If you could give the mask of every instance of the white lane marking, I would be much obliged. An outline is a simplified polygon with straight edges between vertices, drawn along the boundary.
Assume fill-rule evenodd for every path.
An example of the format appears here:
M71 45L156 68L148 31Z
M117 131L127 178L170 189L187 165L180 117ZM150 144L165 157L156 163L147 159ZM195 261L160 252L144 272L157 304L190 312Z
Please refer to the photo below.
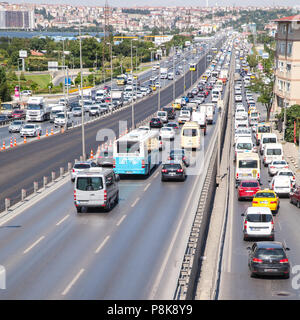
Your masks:
M144 188L144 192L145 191L150 187L151 183L147 183L149 184Z
M108 240L109 240L110 236L106 236L106 237L103 241L95 251L95 254L99 253L99 252L104 246Z
M56 222L56 226L58 226L62 223L67 219L68 219L70 215L69 214L67 215L63 218L57 223Z
M132 203L131 207L133 208L137 203L140 199L139 197Z
M45 238L45 236L41 236L38 240L34 242L31 246L26 249L23 253L24 254L28 253L32 248L33 248L40 242Z
M123 221L126 217L126 213L125 215L123 215L121 219L118 221L117 226L119 226Z
M62 293L62 295L66 295L69 291L71 288L79 278L81 275L85 270L82 268L77 274L66 288Z

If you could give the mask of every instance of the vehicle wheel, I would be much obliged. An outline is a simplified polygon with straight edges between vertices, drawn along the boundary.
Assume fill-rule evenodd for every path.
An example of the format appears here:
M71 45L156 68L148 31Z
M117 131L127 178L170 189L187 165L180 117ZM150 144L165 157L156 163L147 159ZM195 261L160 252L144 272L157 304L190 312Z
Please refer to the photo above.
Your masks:
M242 201L242 198L240 197L238 197L238 201Z
M297 208L300 208L300 202L298 200L297 203Z
M251 276L250 274L251 278L256 278L257 276L255 273L251 272Z
M111 210L111 203L109 198L108 201L105 207L105 211L108 212Z
M76 207L77 211L77 213L81 213L81 207Z
M284 279L289 279L290 278L290 274L289 273L283 276Z
M118 191L115 199L115 204L116 206L119 202L119 193Z

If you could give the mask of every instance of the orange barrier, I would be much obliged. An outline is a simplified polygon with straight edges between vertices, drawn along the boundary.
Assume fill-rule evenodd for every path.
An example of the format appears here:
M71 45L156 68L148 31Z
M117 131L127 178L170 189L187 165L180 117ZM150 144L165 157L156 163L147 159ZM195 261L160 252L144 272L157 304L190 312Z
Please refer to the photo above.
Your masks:
M11 137L10 142L10 146L12 149L13 145L13 139Z
M24 144L28 143L27 142L27 139L25 135L24 137Z
M46 136L47 138L49 134L48 133L48 129L46 129Z
M94 159L93 150L91 150L90 157L92 159Z
M17 142L15 137L14 139L14 144L15 148L17 146Z
M5 141L3 141L3 145L2 150L5 150L6 149L5 145Z
M51 135L53 135L54 134L53 129L52 127L51 129Z

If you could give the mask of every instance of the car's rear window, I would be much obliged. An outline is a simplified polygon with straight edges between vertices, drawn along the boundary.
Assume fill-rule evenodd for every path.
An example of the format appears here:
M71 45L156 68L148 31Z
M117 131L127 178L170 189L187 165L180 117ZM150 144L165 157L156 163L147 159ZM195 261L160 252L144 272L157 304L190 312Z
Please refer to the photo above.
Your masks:
M242 187L255 188L259 186L257 182L242 182L241 185Z
M271 215L265 214L247 214L246 220L249 222L271 222L272 220L272 215L270 214Z
M181 169L181 165L179 164L165 164L163 167L163 168L168 170Z
M268 192L258 192L260 193L256 193L255 198L275 198L275 197L274 193Z
M103 182L101 177L78 177L77 180L76 188L81 191L93 191L102 190L103 188Z
M277 248L261 248L257 250L256 257L263 260L268 259L282 259L286 258L286 255L283 249Z
M88 164L75 164L74 167L74 169L89 169L90 167L90 165Z

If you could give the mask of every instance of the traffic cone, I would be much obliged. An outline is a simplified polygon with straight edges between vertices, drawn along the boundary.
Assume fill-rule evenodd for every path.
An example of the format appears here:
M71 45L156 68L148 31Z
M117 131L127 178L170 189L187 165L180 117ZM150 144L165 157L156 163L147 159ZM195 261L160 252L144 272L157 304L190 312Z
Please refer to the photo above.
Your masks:
M27 139L25 135L24 137L24 144L28 143L27 142Z
M94 159L93 150L91 150L90 157L92 159Z
M17 146L16 137L14 139L14 146L16 147Z
M51 135L53 135L54 134L53 129L52 127L51 129Z
M14 147L13 146L13 141L11 137L10 142L10 148Z
M5 150L6 149L5 145L5 141L3 141L3 146L2 150Z
M37 139L40 140L40 132L38 132Z
M46 129L46 136L47 138L49 134L48 133L48 129Z

